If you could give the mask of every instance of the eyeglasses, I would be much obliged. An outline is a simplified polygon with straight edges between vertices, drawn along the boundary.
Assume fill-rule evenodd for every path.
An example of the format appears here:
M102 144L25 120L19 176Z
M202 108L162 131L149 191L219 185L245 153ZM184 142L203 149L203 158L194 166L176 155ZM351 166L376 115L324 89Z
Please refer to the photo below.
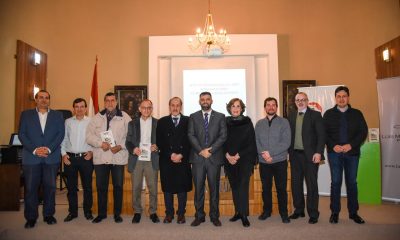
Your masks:
M307 99L297 99L294 101L298 103L302 102L306 102L309 100Z
M141 109L146 110L151 110L153 108L151 107L141 107Z

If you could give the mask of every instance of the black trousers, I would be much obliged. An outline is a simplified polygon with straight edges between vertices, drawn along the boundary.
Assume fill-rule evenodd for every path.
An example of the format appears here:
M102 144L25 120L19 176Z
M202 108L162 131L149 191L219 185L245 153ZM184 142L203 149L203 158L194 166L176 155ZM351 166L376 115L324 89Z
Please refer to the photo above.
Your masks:
M238 182L236 187L232 187L232 195L235 209L235 213L239 213L242 216L248 216L249 214L249 188L250 178L251 174L247 174L246 176L242 175L240 179L234 180ZM232 181L229 177L229 175L227 176L231 183Z
M293 154L293 159L290 160L291 166L291 182L292 188L293 204L295 209L295 213L304 213L305 206L304 195L303 183L305 178L307 190L307 210L309 217L319 218L318 206L319 202L318 181L318 172L319 164L312 163L311 159L308 159L303 151L299 151L295 150Z
M204 204L205 196L205 183L206 177L208 184L208 188L210 196L209 200L210 206L210 212L209 214L211 219L218 219L220 214L219 209L219 193L220 177L221 165L215 165L209 160L205 159L204 161L200 162L192 163L192 172L195 189L195 193L194 198L196 212L195 215L196 218L201 219L205 218Z
M93 163L92 159L88 160L85 160L83 155L80 156L78 155L68 153L70 159L71 165L64 165L64 172L67 178L67 184L68 194L67 194L69 205L69 213L74 215L78 215L78 198L77 194L78 188L78 172L80 176L83 189L83 208L85 214L91 214L92 204L93 206L92 185Z
M174 194L172 193L164 192L164 201L166 210L165 211L166 215L170 216L174 216L174 211L175 213L174 206ZM181 192L179 193L175 193L177 194L178 202L178 207L177 214L180 215L184 215L186 211L187 196L187 192Z
M105 217L107 216L107 210L108 190L109 178L110 172L112 177L114 205L114 215L119 215L121 214L123 194L124 165L100 164L102 165L94 165L96 176L96 183L98 199L98 216Z
M260 163L259 168L262 186L263 211L268 214L272 214L272 192L273 178L274 180L277 193L278 203L279 212L282 217L288 217L287 203L288 205L287 194L287 167L288 165L287 160L271 164L266 164Z

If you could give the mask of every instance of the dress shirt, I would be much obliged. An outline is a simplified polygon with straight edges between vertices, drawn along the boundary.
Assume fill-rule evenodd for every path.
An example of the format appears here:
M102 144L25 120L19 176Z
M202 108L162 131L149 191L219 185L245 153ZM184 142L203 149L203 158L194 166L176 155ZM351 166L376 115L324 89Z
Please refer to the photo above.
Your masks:
M150 117L146 120L144 120L141 116L140 121L140 131L141 135L140 143L151 143L151 139L152 125L152 117Z
M301 113L305 114L307 110L307 108L303 109L302 111L298 111L298 113L303 112Z
M208 123L210 123L210 119L212 111L213 110L205 111L202 110L203 120L205 119L205 113L208 113Z
M67 152L76 153L82 153L87 152L92 150L91 146L87 144L86 139L86 129L90 121L90 118L86 116L80 120L74 116L66 120L65 125L65 136L63 141L61 145L61 153L63 157Z
M41 113L36 107L36 110L38 114L39 118L42 131L42 133L44 133L47 119L48 113L50 110L49 108L45 113Z
M39 119L43 135L44 133L47 120L48 112L50 111L49 107L45 113L41 113L36 107L36 110L38 114ZM47 149L49 154L51 153L51 151L48 147ZM36 155L36 149L34 149L33 154Z
M173 115L171 115L171 118L174 124L173 118L177 118L177 121L176 126L179 125L181 114L179 114L175 116Z

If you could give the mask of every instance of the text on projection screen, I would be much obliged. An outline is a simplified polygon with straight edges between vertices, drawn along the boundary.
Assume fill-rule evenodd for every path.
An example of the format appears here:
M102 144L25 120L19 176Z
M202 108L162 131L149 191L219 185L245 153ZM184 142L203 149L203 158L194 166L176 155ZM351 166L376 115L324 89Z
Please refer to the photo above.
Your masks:
M197 69L195 70L183 70L183 99L184 103L183 108L183 114L188 115L199 110L200 110L199 101L199 94L206 91L211 93L213 100L212 109L223 113L227 116L229 115L226 109L226 104L233 98L241 98L246 105L246 73L245 69Z

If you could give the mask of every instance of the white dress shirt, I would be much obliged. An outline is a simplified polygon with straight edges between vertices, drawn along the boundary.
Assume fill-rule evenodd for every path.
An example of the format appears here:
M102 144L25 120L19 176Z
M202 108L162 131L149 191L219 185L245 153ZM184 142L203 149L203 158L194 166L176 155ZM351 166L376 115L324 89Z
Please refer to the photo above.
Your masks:
M61 152L63 157L67 152L76 153L82 153L87 152L92 150L91 146L87 144L86 139L86 129L90 121L90 118L86 116L80 120L74 116L66 120L65 125L65 136L61 146Z
M49 108L46 112L42 113L36 108L36 110L38 114L41 127L42 131L42 133L44 133L47 120L48 113L50 110Z
M171 118L174 125L174 120L172 119L177 118L177 122L176 126L179 125L181 114L179 114L175 116L171 115Z
M208 112L207 110L207 112L202 110L203 118L204 121L205 119L205 113L208 113L208 117L207 115L208 119L208 123L210 123L210 118L212 110L211 108Z
M152 124L152 117L150 117L145 120L141 117L140 120L140 130L141 136L140 143L146 143L144 144L151 143Z

